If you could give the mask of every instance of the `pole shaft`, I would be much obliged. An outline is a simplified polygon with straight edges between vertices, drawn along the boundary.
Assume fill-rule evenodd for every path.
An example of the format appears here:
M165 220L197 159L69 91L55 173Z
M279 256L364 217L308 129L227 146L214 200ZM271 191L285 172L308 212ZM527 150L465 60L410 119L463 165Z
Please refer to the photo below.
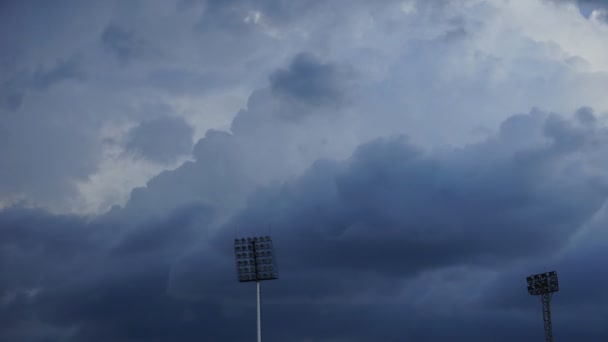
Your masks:
M541 300L543 308L543 316L545 336L545 342L553 342L552 326L551 317L551 310L550 306L551 294L541 294Z
M256 281L257 293L257 342L261 342L261 291L260 280Z

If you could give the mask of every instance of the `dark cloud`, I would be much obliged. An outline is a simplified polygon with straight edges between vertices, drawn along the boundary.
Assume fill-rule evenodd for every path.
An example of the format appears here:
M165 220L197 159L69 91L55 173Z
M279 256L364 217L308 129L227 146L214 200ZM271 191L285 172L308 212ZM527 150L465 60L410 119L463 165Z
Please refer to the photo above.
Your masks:
M69 59L59 60L51 67L38 66L33 70L23 70L16 73L10 78L4 82L0 84L1 95L0 102L6 108L12 111L16 110L22 105L24 97L28 92L46 90L50 87L58 83L69 80L78 81L83 81L85 77L81 58L75 56Z
M356 103L352 117L343 116L343 123L307 122L297 129L277 126L269 118L273 138L280 136L279 130L300 136L293 143L263 141L267 145L286 144L293 154L288 163L304 155L297 168L299 172L316 157L323 157L339 143L342 156L347 155L360 142L385 134L407 133L417 142L459 143L470 136L470 122L492 128L507 115L536 104L565 111L581 103L597 105L603 98L585 85L590 83L568 73L562 78L551 76L561 71L548 66L547 56L561 56L560 52L537 53L536 45L511 49L519 54L513 58L473 46L482 41L494 41L495 37L483 38L477 33L496 32L489 26L510 20L482 24L493 6L485 3L475 7L470 16L478 16L479 22L460 12L465 2L433 1L413 1L409 9L401 10L402 2L388 1L373 3L355 0L346 8L332 2L314 1L237 1L186 1L143 3L135 1L73 6L66 0L52 6L41 2L14 2L7 6L1 21L2 51L0 67L7 83L0 95L0 102L7 111L25 108L55 122L69 122L86 130L85 146L90 146L91 140L116 139L117 127L142 120L145 107L159 100L186 106L178 115L188 115L198 132L227 123L236 102L240 103L249 92L267 83L270 73L273 101L281 110L270 110L283 118L301 118L312 112L331 115L344 109L337 105ZM128 183L117 196L86 194L87 201L97 202L85 207L106 208L98 202L123 202L131 187L144 183L129 171L140 166L124 163L128 170L119 176L112 175L109 167L99 169L99 174L87 180L87 172L67 175L68 181L53 182L53 177L38 177L54 183L49 188L86 179L84 186L109 189L100 182ZM51 70L57 61L69 60L72 55L81 56L81 83L23 92L22 81L9 81L22 69L41 84L51 84ZM77 160L99 160L115 157L105 146L82 151ZM357 79L367 82L367 88L351 95L349 69L344 66L356 67ZM138 61L118 67L107 60L107 56L124 61ZM65 74L75 76L75 62L61 69ZM248 115L240 115L232 127L240 129ZM46 149L33 159L42 159L54 153ZM308 53L286 63L287 57L297 55L300 50ZM42 203L43 199L32 193L27 193L34 202ZM598 76L594 89L601 89L602 79ZM305 134L315 136L307 142L299 138ZM503 95L519 88L508 100ZM534 65L519 67L532 58ZM490 113L482 118L475 117L479 112ZM455 35L465 39L445 40ZM436 100L425 100L431 93ZM569 86L574 82L581 82L580 86ZM113 160L103 165L123 162Z
M26 113L16 116L12 116L0 123L0 156L0 167L3 171L0 181L0 191L10 199L12 194L18 196L23 193L35 194L38 199L47 200L52 198L54 203L69 201L68 196L75 191L74 180L82 180L97 169L99 144L88 129L75 122L70 123L66 120L57 120L53 117L38 117ZM39 173L41 169L45 171L43 176Z
M147 48L147 44L145 40L137 35L136 33L114 23L110 23L101 34L100 39L103 46L113 53L120 61L127 62L135 58L143 56L146 52Z
M0 84L1 95L0 96L0 104L2 105L3 109L7 109L11 111L15 111L22 105L24 97L28 82L28 78L25 72L19 72L9 79Z
M280 84L288 89L279 89L289 93L286 100L285 93L277 93L272 86L254 92L250 97L246 108L240 111L233 120L229 132L217 130L208 130L203 138L196 143L192 151L195 160L184 164L173 171L163 173L152 179L143 187L134 190L125 208L136 216L143 211L160 214L191 201L209 201L221 209L221 217L232 214L233 210L244 205L246 196L258 186L296 176L320 156L334 152L335 147L327 142L326 133L312 134L303 127L317 127L325 125L328 132L332 131L335 123L330 121L340 113L335 105L318 107L314 93L336 103L338 96L347 96L348 75L339 74L337 66L318 62L315 58L300 56L295 58L293 64L312 63L303 68L289 68ZM145 134L155 142L153 151L162 151L165 147L155 145L162 142L157 138L158 133ZM295 83L297 77L302 77L306 86L296 90L290 82ZM162 124L157 127L164 130L167 125ZM296 116L299 120L285 120ZM276 162L277 157L281 159L281 163ZM313 113L319 115L303 115ZM304 94L296 93L303 90Z
M607 190L605 185L577 173L570 175L568 169L577 170L576 163L562 165L562 159L591 141L589 131L578 131L566 121L550 115L540 127L536 125L537 135L543 130L550 143L499 154L500 145L510 145L510 140L501 140L452 152L446 159L426 155L403 140L380 140L360 147L348 164L339 167L331 163L318 163L297 182L260 195L251 200L251 207L233 225L241 229L266 226L269 222L290 228L283 238L295 241L287 249L298 252L297 263L308 260L313 268L349 269L350 267L383 273L402 273L452 263L494 264L525 258L561 248L584 222L602 205ZM516 125L503 125L503 137L518 134ZM398 256L411 255L412 264L397 262ZM534 115L521 119L528 126L538 121ZM536 246L537 239L543 239L543 246ZM546 236L545 231L553 231L552 236ZM314 250L304 247L315 244ZM568 197L559 196L568 192Z
M184 183L192 167L198 175L232 169L230 150L238 137L213 130L195 148L196 163L188 163L175 171L162 174L150 182L148 191L134 192L129 204L89 221L73 216L56 216L40 211L17 208L0 211L0 249L2 274L12 274L0 281L0 317L11 323L0 330L2 339L13 342L28 335L31 341L79 341L191 340L246 341L254 334L255 311L253 287L235 281L231 241L235 232L240 235L273 233L281 274L280 280L264 283L265 336L273 340L361 341L440 340L448 337L474 341L532 340L542 338L542 323L537 300L526 293L524 277L547 262L562 275L562 293L555 297L555 335L567 339L582 334L591 341L604 340L607 332L584 317L567 314L570 310L600 313L607 298L600 293L600 288L573 280L597 275L601 267L603 230L597 228L585 233L584 227L593 218L598 228L606 221L598 214L608 190L589 170L589 160L582 158L601 146L597 141L606 138L589 109L582 109L573 121L539 111L513 117L504 123L498 135L482 143L459 149L429 153L400 137L381 139L362 145L347 161L318 161L297 179L259 189L250 197L244 210L218 228L218 203L196 201L194 193L205 194L213 189L188 183L197 190L181 204L157 216L140 209L138 222L129 218L136 203L159 196L156 191ZM225 172L223 189L241 176ZM598 291L592 302L582 296L587 291ZM297 319L289 318L297 306ZM219 174L207 179L217 182Z
M4 108L8 109L12 111L16 111L21 105L23 101L24 94L20 92L14 90L10 90L6 89L9 91L3 92L1 99L0 97L0 102ZM2 87L5 88L10 88L8 87Z
M228 75L224 73L213 70L197 72L187 69L169 68L152 71L148 76L149 83L160 88L165 89L169 92L177 95L192 94L197 95L212 92L231 84L239 79L239 75Z
M226 1L195 1L183 1L179 2L178 8L184 8L188 11L198 10L200 14L199 19L195 25L196 41L204 49L204 53L200 54L199 61L208 67L223 69L232 69L241 65L246 68L242 71L252 68L266 67L269 61L277 57L272 51L280 47L281 40L266 31L267 27L259 23L260 14L257 10L257 6L249 1L234 0ZM271 24L269 28L276 29Z
M344 100L345 92L344 87L346 87L349 76L349 71L336 65L323 62L313 55L308 53L299 53L292 61L287 69L280 69L273 73L270 78L270 86L271 90L280 96L292 101L296 101L308 105L318 106L323 105L334 105L338 104Z
M605 305L597 306L597 303L605 303L608 299L604 289L608 283L608 277L599 269L607 262L604 244L606 236L604 227L606 220L604 208L594 219L569 245L565 252L553 258L532 261L527 265L519 265L505 272L487 285L485 289L481 292L483 305L493 310L509 310L517 312L532 310L530 318L536 320L538 329L541 327L541 304L538 299L520 291L525 285L525 277L529 275L552 270L557 270L560 286L560 291L554 294L552 301L553 320L555 336L567 340L574 340L583 338L594 341L601 341L608 332L602 321L595 317L605 317L608 312ZM588 318L577 323L579 317ZM536 240L539 245L543 245L543 240Z
M72 177L79 178L85 177L96 168L95 157L90 155L74 159L74 153L95 151L95 144L85 131L74 130L68 126L67 120L56 120L47 116L36 117L26 113L14 113L2 116L0 122L0 134L2 135L0 147L1 160L0 165L3 169L3 176L0 180L0 190L9 196L23 192L44 193L51 189L60 195L70 191L73 187L66 178ZM82 82L85 78L81 57L57 60L51 67L39 65L31 71L26 69L15 73L5 82L0 84L0 104L10 111L17 111L30 96L36 96L63 82L71 81ZM47 149L57 147L56 159L50 160ZM35 174L41 167L47 170L44 177ZM72 138L79 140L79 144L72 144Z
M155 162L164 163L174 162L179 157L190 153L191 152L194 129L181 117L168 117L164 116L152 120L144 121L129 131L126 145L126 149L141 155L145 158Z
M248 341L255 336L255 286L236 283L232 247L233 237L272 232L282 278L263 284L265 337L279 341L531 341L543 339L539 303L525 292L524 276L551 267L561 273L562 289L554 304L555 339L606 341L605 263L604 204L607 189L603 117L584 107L570 119L538 110L508 118L489 139L459 148L428 149L414 142L424 141L435 147L466 130L471 123L495 128L501 119L533 104L566 112L584 102L602 109L604 75L580 73L585 63L574 63L557 44L533 40L525 19L501 14L491 2L419 1L401 11L401 1L351 2L345 7L337 2L265 0L188 1L102 2L78 7L72 2L3 2L0 67L3 85L0 124L0 203L16 194L55 203L68 199L76 181L97 180L107 174L94 174L102 154L113 168L110 176L134 174L139 185L147 181L111 149L100 152L98 141L104 133L124 132L126 123L138 122L123 147L160 164L191 151L193 160L149 178L144 186L133 190L127 203L99 216L80 217L18 207L0 209L0 275L0 330L0 341L160 341ZM149 109L159 102L180 103L180 114L208 129L207 115L234 92L245 94L256 88L227 130L211 129L192 147L192 129L166 105L151 117ZM96 55L100 46L124 64L119 68ZM111 177L96 186L132 188ZM351 88L353 72L347 65L356 66L357 84ZM586 70L603 68L590 60ZM83 60L64 58L83 52ZM160 58L144 58L161 50ZM415 134L411 141L398 134Z
M44 89L49 87L54 84L64 80L84 80L84 75L81 60L76 57L70 58L72 59L58 61L55 66L50 69L40 68L36 69L32 75L30 82L32 86Z
M148 181L145 187L137 188L132 191L130 199L124 207L124 211L138 221L143 217L164 217L174 209L192 203L212 203L221 216L239 206L245 197L253 188L255 173L246 160L240 159L244 154L238 141L230 134L225 132L210 130L195 146L193 152L196 161L185 163L173 171L167 171L160 174Z

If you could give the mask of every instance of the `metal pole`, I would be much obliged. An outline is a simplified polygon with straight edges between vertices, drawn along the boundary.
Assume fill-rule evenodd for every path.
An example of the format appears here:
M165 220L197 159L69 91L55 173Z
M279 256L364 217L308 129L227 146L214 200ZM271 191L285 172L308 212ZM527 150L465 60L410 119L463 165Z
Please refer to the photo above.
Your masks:
M543 308L543 316L545 336L545 342L553 342L552 326L551 317L551 312L550 305L551 295L552 294L549 293L540 295Z
M261 299L260 280L256 281L257 289L257 342L261 342Z

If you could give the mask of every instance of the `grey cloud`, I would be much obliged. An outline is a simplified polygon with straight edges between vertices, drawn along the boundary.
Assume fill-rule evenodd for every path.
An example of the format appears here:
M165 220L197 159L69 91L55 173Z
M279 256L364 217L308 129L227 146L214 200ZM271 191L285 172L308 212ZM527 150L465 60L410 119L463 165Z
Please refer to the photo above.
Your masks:
M449 138L466 131L474 113L487 112L483 120L500 115L519 110L537 102L549 108L546 98L556 101L573 98L585 103L589 102L585 95L560 96L551 90L557 82L534 83L531 79L542 79L553 72L550 68L533 68L536 72L511 75L517 82L497 85L478 75L493 75L512 70L510 62L501 63L499 56L476 59L472 80L451 77L440 72L468 54L457 54L462 45L446 47L437 41L417 45L413 43L418 36L409 26L423 28L428 13L449 2L417 2L418 15L403 16L394 1L372 4L358 1L341 11L334 3L302 1L209 1L204 7L172 8L175 3L157 2L145 5L135 2L79 6L45 6L36 11L34 5L21 5L3 19L3 37L10 38L9 22L23 22L23 36L26 42L45 41L43 44L17 42L5 49L17 57L6 58L36 70L36 65L54 65L40 62L79 53L84 56L83 68L89 78L79 87L67 87L53 94L54 98L37 98L35 111L49 110L45 116L61 122L76 122L86 127L89 143L108 123L141 121L137 108L160 98L187 98L186 107L209 95L225 96L227 90L248 91L267 81L267 75L281 63L287 64L275 74L270 88L275 89L273 103L284 107L273 114L285 118L301 117L302 109L284 102L339 104L345 99L358 101L353 115L333 124L307 122L298 129L269 122L265 133L289 138L287 164L298 164L298 172L313 159L340 145L341 153L347 155L356 144L375 136L407 132L417 141ZM366 69L367 61L373 61L372 70L388 68L387 75L394 75L381 84L374 83L353 97L341 71L345 64ZM118 69L97 53L101 44L112 57L134 60L154 49L164 55L158 59L138 59L138 65L130 64ZM29 98L20 91L7 91L3 102L5 107L14 109ZM283 61L299 51L306 51L317 57L298 64L302 60ZM260 24L243 23L250 10L260 10L262 15ZM359 16L369 16L377 26L359 32ZM504 101L503 94L528 83L517 93L526 94ZM232 127L239 130L253 110L245 110L249 115L240 115ZM262 137L266 148L273 151L284 148L276 143ZM313 110L332 115L343 108L323 108L317 105ZM303 75L298 66L315 66L314 73ZM236 28L222 26L225 16L231 19ZM353 36L364 33L365 44L358 44ZM454 24L440 13L432 19ZM436 85L448 78L448 86L439 90ZM439 97L437 101L424 100L430 93ZM189 108L187 115L198 115L198 108ZM447 125L435 125L445 114ZM82 159L88 159L100 150L93 150ZM315 137L303 143L304 133ZM467 32L476 30L465 23ZM491 128L494 122L480 122ZM400 56L398 64L390 56ZM289 134L297 136L297 141L292 141ZM436 30L443 32L444 22ZM566 87L577 90L585 87ZM402 71L394 64L403 65ZM520 51L537 51L526 48Z
M4 109L7 109L11 111L15 111L22 105L26 90L28 82L28 76L26 72L20 71L22 72L17 73L10 78L0 83L0 88L1 92L0 99L0 103Z
M299 180L252 198L250 207L232 224L240 229L266 226L269 222L289 229L277 233L280 238L288 240L286 248L294 252L294 264L308 259L312 268L351 269L401 274L426 269L435 265L471 263L477 265L499 264L560 249L586 220L602 205L607 189L602 183L596 183L592 175L577 174L571 177L562 171L577 165L562 165L568 154L581 149L581 145L573 145L580 137L577 132L564 130L552 131L558 125L554 116L550 116L536 129L539 136L545 126L550 143L501 154L493 159L483 159L484 146L474 146L450 153L445 158L426 155L402 140L380 140L360 147L346 166L318 163ZM393 261L404 254L409 262L401 263ZM539 239L546 241L540 247L535 243ZM552 231L554 235L546 236L545 231ZM315 245L314 252L305 246ZM376 253L364 252L369 248ZM536 120L532 116L527 124ZM499 141L500 145L511 141Z
M270 89L278 95L292 101L300 102L306 105L320 106L321 105L335 105L340 103L344 100L345 92L344 88L348 85L349 77L349 73L347 69L333 64L323 62L313 55L309 53L299 53L292 61L287 69L281 69L274 72L270 78Z
M188 246L190 243L189 239L201 233L213 221L214 215L214 209L209 204L193 202L177 208L171 214L169 218L159 222L149 222L130 230L127 236L111 250L116 256L149 254L157 258L162 254L162 250L168 250L177 251L183 246Z
M12 194L18 196L23 193L31 194L35 198L43 201L51 199L54 204L69 202L69 198L75 189L73 180L84 179L97 169L99 145L90 131L75 122L69 123L65 120L57 120L53 117L35 116L30 113L21 113L17 116L7 116L0 126L0 148L2 176L0 180L0 191L10 199ZM44 175L40 174L40 169L44 169Z
M219 216L225 215L241 205L244 197L252 190L253 184L254 170L248 168L248 161L240 159L245 155L240 146L239 142L230 134L225 132L210 130L194 147L193 153L196 160L192 162L186 162L175 170L163 172L147 182L146 187L137 188L132 191L129 201L124 205L124 210L137 220L145 213L144 217L163 217L176 208L193 202L200 203L211 203L220 212Z
M365 115L368 130L376 129L391 130L369 113L383 112L382 116L389 116L394 119L386 121L394 131L406 132L416 142L435 145L439 140L449 145L456 144L448 138L466 132L459 137L465 141L472 141L470 134L472 124L462 125L472 113L484 112L489 114L470 120L479 126L494 127L500 123L494 115L503 110L513 113L524 110L534 105L550 108L574 108L584 103L591 103L591 99L581 99L590 95L590 91L581 91L574 102L564 101L567 97L551 95L563 91L555 84L578 73L566 63L572 63L571 59L547 61L545 55L559 56L563 51L555 44L524 39L520 41L530 53L527 57L512 60L501 54L486 54L468 49L474 36L470 34L455 40L445 40L445 31L436 33L435 38L418 40L414 39L408 41L399 59L405 61L387 69L387 80L371 84L354 97L357 101L355 107L361 109ZM509 75L498 76L504 66L517 64L517 69L509 69ZM464 27L471 32L477 32L479 24L465 22ZM451 72L450 61L455 61L464 68L455 67ZM468 99L465 93L475 94L474 98ZM430 95L434 99L430 101L422 100ZM523 88L531 89L522 92L514 90ZM511 94L508 101L503 95L507 93ZM567 91L579 91L569 86ZM534 99L527 97L534 92ZM604 77L597 73L593 77ZM404 113L418 113L411 116ZM443 82L446 77L452 80Z
M140 155L149 160L161 163L168 163L173 162L179 157L190 153L192 148L192 143L194 130L182 117L170 117L164 116L143 122L129 131L126 145L126 149Z
M94 232L86 229L78 230L73 227L84 227L84 220L78 217L60 216L55 216L41 211L28 209L14 209L1 212L0 223L2 240L0 250L2 257L2 269L12 275L11 277L3 277L0 283L0 290L4 296L10 289L27 289L36 288L46 283L56 281L61 277L66 275L63 270L76 262L75 257L87 255L91 251L97 249L99 241L95 238L97 234L103 235L102 231Z
M210 68L234 70L235 67L243 67L240 77L242 77L244 71L254 68L266 69L275 67L267 63L276 59L277 55L272 52L281 47L281 40L265 31L264 27L255 23L253 18L256 7L247 1L192 1L190 5L183 5L192 7L194 3L203 4L201 8L197 7L202 13L194 28L197 42L204 49L204 53L200 54L199 62Z
M188 69L172 68L161 69L151 72L148 76L149 83L162 89L166 89L169 93L182 96L185 94L199 95L217 91L226 88L239 80L239 75L235 74L227 73L215 70L201 71L199 72Z
M608 313L605 305L596 305L608 301L608 297L603 289L608 285L608 278L602 270L607 261L604 243L606 236L604 229L606 222L605 210L599 219L569 244L565 252L548 259L531 261L529 265L518 265L505 272L488 284L481 294L480 300L484 306L494 311L506 309L517 312L531 311L530 319L537 321L537 330L542 327L540 301L521 290L525 288L525 276L547 271L557 270L561 290L552 297L552 318L554 326L555 339L574 340L582 338L593 341L600 341L608 334L608 330L599 317L605 317ZM538 239L537 244L542 245L543 241ZM578 321L581 316L586 318Z
M54 67L49 70L38 67L33 74L30 82L33 86L44 89L58 82L65 80L84 80L84 73L82 69L82 61L77 57L73 57L70 59L58 61Z
M202 1L205 5L205 11L201 19L201 23L207 27L208 23L231 29L243 29L247 26L243 23L243 19L251 12L258 11L273 24L284 26L294 22L319 8L324 2L317 0L303 2L301 1L266 0L260 1L238 0L224 1L212 0Z
M0 101L0 102L4 108L8 109L12 111L15 111L20 107L23 102L24 94L21 92L16 91L12 91L3 92L2 98L1 96Z
M608 3L603 0L547 0L558 4L565 3L576 4L580 9L581 13L587 17L595 10L604 10L598 13L598 19L608 22L608 12L604 11L608 9Z
M145 40L137 35L136 33L114 23L110 23L101 34L100 39L103 46L113 53L120 61L127 62L135 58L143 56L147 50L147 44Z
M606 5L606 1L602 0L575 0L579 3L588 4L605 5Z
M46 213L15 208L3 211L0 216L0 227L4 238L0 250L4 259L11 263L2 263L2 270L13 275L12 279L2 278L0 317L7 317L11 313L21 312L9 327L4 324L0 333L5 341L7 336L17 336L17 340L25 336L28 322L33 329L37 322L67 333L61 338L54 339L46 335L47 340L89 341L101 341L106 339L125 340L144 337L166 339L179 338L182 327L187 327L200 337L208 332L196 329L198 322L192 319L185 321L180 320L191 306L198 317L209 310L205 305L180 302L171 298L167 293L170 266L204 227L204 220L208 221L210 212L199 206L190 206L177 210L165 220L136 227L116 225L115 217L101 217L89 223L79 218L50 217ZM17 293L21 290L35 289L32 295ZM147 325L154 326L153 330L141 328ZM165 308L159 312L153 308ZM164 311L167 316L157 314ZM165 320L174 315L174 319Z
M608 11L606 10L599 12L597 17L601 20L607 23L608 23ZM602 8L607 9L608 9L608 5L604 4Z
M248 30L253 27L253 23L248 23L243 20L250 13L248 13L251 8L243 1L203 1L205 6L204 11L199 24L199 29L203 31L216 30L231 31L237 33L247 33Z
M552 0L550 1L559 2L564 2L575 3L579 5L587 5L596 6L599 8L607 6L606 1L602 0Z
M82 58L74 56L68 59L57 60L52 67L39 66L32 70L24 70L17 72L11 77L0 84L0 89L2 93L0 101L6 109L13 111L17 110L22 105L24 98L28 92L45 90L54 85L63 81L73 80L74 81L83 81L85 77L82 64Z
M145 187L134 190L124 209L136 215L142 211L162 212L191 201L210 201L222 208L220 216L230 215L232 211L244 205L245 198L255 187L297 175L318 157L334 153L336 148L327 143L327 134L331 133L335 124L331 120L339 115L339 109L334 106L311 107L307 102L319 101L314 94L322 94L324 99L328 99L326 92L330 92L333 102L336 96L347 96L347 87L343 85L348 83L334 65L321 63L309 56L302 55L293 61L298 66L282 73L280 92L288 91L290 99L286 100L283 93L277 93L272 86L252 92L246 108L239 112L233 120L229 132L210 130L194 145L193 154L195 161L186 163L173 171L164 173L150 180ZM293 87L299 76L305 84L304 88ZM317 134L311 134L309 129L317 129L323 126L328 127ZM284 120L295 117L299 120ZM282 163L276 163L277 158L281 159ZM313 113L319 115L301 115ZM304 94L297 93L303 90Z
M217 341L246 341L254 334L255 309L253 287L235 282L231 241L235 234L264 233L271 226L282 279L264 284L265 335L272 340L362 341L439 340L449 337L473 341L535 340L543 336L537 301L527 297L520 272L508 271L524 262L531 268L561 251L604 202L607 190L585 173L572 177L567 171L581 161L570 159L588 148L599 148L592 142L606 134L588 120L566 120L539 111L514 117L502 126L500 134L480 144L431 154L398 137L377 140L363 145L346 161L319 160L297 179L261 188L250 196L247 206L232 220L213 230L218 215L216 202L201 203L192 198L159 216L140 210L141 221L130 221L129 204L88 222L78 217L59 216L16 208L0 211L0 248L2 273L14 275L2 280L0 314L15 323L0 332L4 338L25 336L25 327L36 327L36 322L53 328L58 336L50 341L127 341L143 339L162 341L210 339ZM231 170L229 152L238 136L212 130L194 149L198 161L206 161L219 172ZM180 186L192 167L199 176L214 169L189 162L176 171L159 175L149 187L157 190L133 193L133 205L139 196L153 201L159 189ZM586 318L569 316L572 323L555 316L564 328L555 335L570 338L582 334L592 341L605 339L605 330L585 331L575 327ZM573 262L592 265L564 278L587 277L598 269L597 255L576 247ZM497 274L510 279L511 291L492 290L487 274ZM558 312L579 308L579 304L565 301ZM521 307L496 305L507 300L522 303ZM578 141L576 129L586 129L584 142ZM601 312L602 299L586 309ZM226 184L240 178L225 172ZM527 141L514 148L510 144L518 138ZM476 293L478 286L487 286L481 298ZM185 182L205 193L209 189ZM570 285L564 280L564 297ZM38 292L30 294L23 290L35 288ZM297 307L297 318L290 318Z
M534 341L543 338L538 303L525 292L522 277L567 248L604 201L606 188L604 159L606 141L600 118L584 108L573 121L538 111L512 117L489 140L462 148L428 152L403 138L383 138L360 146L352 157L344 159L361 140L407 130L422 136L452 136L471 120L496 116L496 107L509 113L536 103L558 109L569 99L586 103L586 81L565 71L563 67L535 54L544 44L516 44L531 60L502 61L502 56L481 56L463 47L474 34L447 41L450 32L438 27L440 40L416 41L412 32L432 25L390 26L405 19L383 15L384 3L354 2L344 9L332 1L207 1L209 7L192 33L186 14L166 23L174 32L142 28L174 4L128 2L131 31L117 25L116 35L103 45L119 60L133 61L147 52L143 36L177 56L174 60L126 66L116 72L102 64L89 65L102 84L83 84L81 97L71 92L62 95L72 99L65 107L42 102L30 112L0 124L2 192L35 194L42 189L51 202L62 200L73 179L84 179L95 169L97 129L118 116L130 122L142 119L130 108L165 95L191 95L222 80L247 84L257 77L263 82L276 61L303 49L320 55L296 66L297 58L271 77L270 87L254 92L227 132L212 129L193 147L194 160L160 174L133 192L127 204L97 218L58 216L39 211L13 208L0 211L0 272L11 277L0 277L0 323L0 341L245 341L253 338L255 321L254 286L236 283L231 243L235 232L245 235L273 230L282 279L263 284L265 333L269 340L304 341L424 341L452 339L467 341ZM606 298L594 291L606 283L574 285L572 278L592 278L603 268L602 236L594 236L598 246L579 245L556 265L563 273L562 305L556 300L556 339L606 341L604 322L589 322L594 313L605 317ZM81 7L51 5L38 12L44 24L26 25L52 28L56 50L80 48L107 26L106 18L117 13L103 6L89 18ZM360 95L362 116L345 116L331 99L309 106L324 94L350 95L340 70L344 56L357 56L368 48L390 77L361 91ZM373 17L382 29L362 32L364 48L350 41L361 23L359 13ZM477 289L496 276L514 280L509 292L489 287L476 303ZM261 10L264 23L286 36L277 37L243 20L250 10ZM454 78L446 68L468 56L474 56L471 72ZM45 10L64 13L65 23L86 21L89 26L45 25L58 20ZM419 1L419 12L435 10L438 2ZM283 120L302 111L302 102L310 113L329 115L300 115L298 120ZM571 295L573 290L595 294L592 301ZM8 108L16 108L20 97L7 97ZM31 49L28 55L45 56L47 49ZM289 32L303 26L307 38ZM493 80L505 70L508 81ZM396 64L381 55L399 56ZM49 84L46 77L37 77L40 85ZM45 42L51 33L40 28ZM25 44L38 46L30 37Z
M259 0L255 1L247 0L183 0L178 3L180 8L191 8L196 4L204 4L204 10L201 20L201 25L205 22L235 30L244 29L243 20L247 15L253 12L259 12L264 20L271 26L286 29L292 28L310 20L327 20L332 24L348 15L345 11L338 11L339 5L335 3L318 0L297 1L281 0ZM392 6L401 2L393 0L385 0L380 3L370 7L366 1L349 1L349 9L354 12L363 11L376 16L383 6ZM431 2L415 0L416 7L431 12L436 12L446 7L450 2L446 0L439 0ZM328 24L323 21L323 25Z

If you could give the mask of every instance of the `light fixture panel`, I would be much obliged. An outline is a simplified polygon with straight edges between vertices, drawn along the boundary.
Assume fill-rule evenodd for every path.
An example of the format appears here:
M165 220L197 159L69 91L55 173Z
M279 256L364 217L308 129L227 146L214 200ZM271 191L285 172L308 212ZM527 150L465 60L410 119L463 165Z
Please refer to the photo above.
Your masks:
M529 294L534 295L539 295L551 293L559 291L559 285L556 271L552 271L530 276L526 278L528 286L527 286Z
M254 237L235 239L234 246L237 270L237 279L241 282L246 282L268 280L278 279L278 269L271 238L268 236L262 236L260 237Z

